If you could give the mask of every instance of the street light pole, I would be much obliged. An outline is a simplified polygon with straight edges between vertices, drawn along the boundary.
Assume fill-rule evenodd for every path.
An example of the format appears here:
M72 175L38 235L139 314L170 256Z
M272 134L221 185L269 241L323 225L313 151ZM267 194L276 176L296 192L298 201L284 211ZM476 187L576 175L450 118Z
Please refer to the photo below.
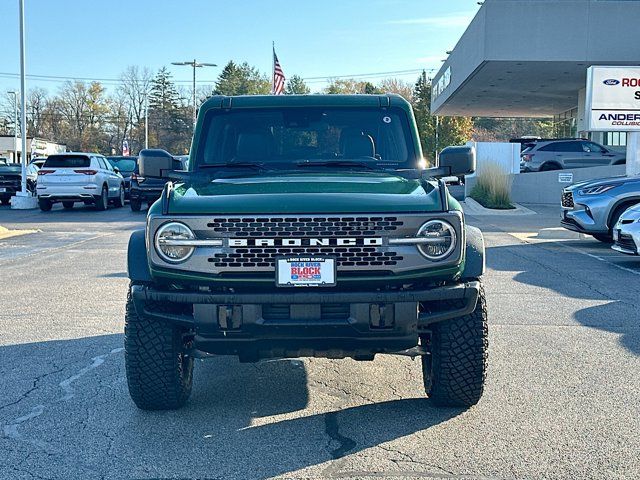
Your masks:
M145 149L148 149L148 134L149 130L148 128L149 124L148 117L148 102L149 104L148 97L148 92L145 98Z
M22 167L21 176L21 188L22 196L28 196L26 177L26 145L27 141L26 136L26 97L25 46L25 32L24 9L24 0L20 0L20 6L19 10L20 16L20 73L21 77L20 82L21 106L21 163Z
M9 91L8 94L13 94L14 98L14 143L13 145L14 155L13 159L14 163L17 163L17 150L18 128L18 106L17 91Z
M172 62L172 65L187 66L191 66L193 69L192 100L193 116L193 127L195 130L196 120L196 68L209 67L214 67L218 64L209 63L197 62L195 58L193 61L177 62Z

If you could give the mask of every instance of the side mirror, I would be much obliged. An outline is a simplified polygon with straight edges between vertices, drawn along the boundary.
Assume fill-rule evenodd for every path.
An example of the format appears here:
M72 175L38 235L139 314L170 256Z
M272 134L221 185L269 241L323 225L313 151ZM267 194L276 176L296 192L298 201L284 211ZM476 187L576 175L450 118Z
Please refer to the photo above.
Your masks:
M439 156L439 167L442 168L448 169L448 173L447 176L460 176L474 173L476 169L476 155L474 147L466 146L452 146L442 150Z
M114 172L119 174L120 173L120 169L117 167L113 167Z
M174 169L175 161L173 156L164 150L160 149L144 149L139 152L138 163L139 175L143 177L156 178L171 178L170 172Z

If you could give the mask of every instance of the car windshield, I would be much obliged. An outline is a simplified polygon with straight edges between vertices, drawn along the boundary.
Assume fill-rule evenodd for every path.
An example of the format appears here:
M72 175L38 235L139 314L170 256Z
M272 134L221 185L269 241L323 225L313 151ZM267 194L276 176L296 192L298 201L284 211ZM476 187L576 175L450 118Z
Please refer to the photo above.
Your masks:
M301 107L297 108L246 109L209 111L205 119L196 159L196 168L214 165L257 163L269 168L280 169L297 168L301 162L316 163L320 166L331 166L331 161L346 166L345 160L354 160L386 168L415 168L416 160L407 117L402 109ZM355 162L348 164L354 166Z
M82 168L90 166L90 161L89 157L76 155L53 155L49 156L45 162L44 167L51 168Z
M117 168L122 172L133 172L135 169L137 164L135 159L108 159L109 163L115 168Z

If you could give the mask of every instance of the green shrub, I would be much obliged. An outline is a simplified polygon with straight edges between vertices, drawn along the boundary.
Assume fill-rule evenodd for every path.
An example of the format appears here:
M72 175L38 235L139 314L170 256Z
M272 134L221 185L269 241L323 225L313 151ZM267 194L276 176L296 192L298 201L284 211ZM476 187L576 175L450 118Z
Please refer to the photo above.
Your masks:
M494 209L511 209L515 208L511 203L510 195L512 179L510 175L506 173L498 163L494 162L483 163L476 176L476 183L471 192L470 196L484 207Z

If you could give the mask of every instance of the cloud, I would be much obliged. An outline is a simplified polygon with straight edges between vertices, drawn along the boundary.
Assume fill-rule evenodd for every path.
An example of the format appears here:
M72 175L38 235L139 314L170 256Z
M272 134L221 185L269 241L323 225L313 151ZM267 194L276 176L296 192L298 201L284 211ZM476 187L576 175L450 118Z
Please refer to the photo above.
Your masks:
M387 24L400 25L422 25L436 28L459 27L467 27L475 15L475 12L460 12L458 13L429 17L417 18L413 18L394 20L387 22Z

